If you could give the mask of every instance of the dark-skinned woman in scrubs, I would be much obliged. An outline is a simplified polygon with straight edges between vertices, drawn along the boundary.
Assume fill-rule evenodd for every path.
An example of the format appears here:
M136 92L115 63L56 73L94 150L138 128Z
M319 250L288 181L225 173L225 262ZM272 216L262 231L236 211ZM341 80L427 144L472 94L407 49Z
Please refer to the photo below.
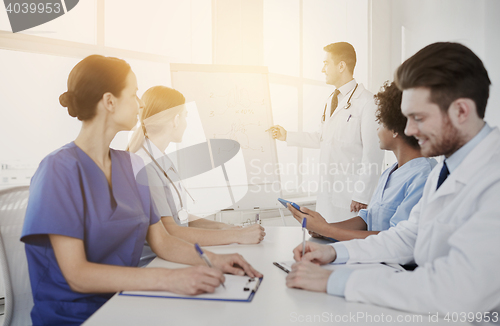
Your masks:
M80 325L118 290L161 290L190 295L213 291L224 279L223 273L254 276L261 276L239 254L217 255L206 251L215 268L208 268L191 245L167 233L151 200L148 187L135 181L131 162L140 159L129 152L110 149L109 145L117 132L130 129L137 123L137 115L142 103L137 96L137 80L129 65L121 59L93 55L84 59L73 68L68 79L68 91L61 95L60 101L70 114L82 121L81 132L74 141L56 150L43 159L31 181L27 211L21 240L25 243L34 304L31 316L34 325ZM145 238L158 256L167 260L197 266L181 269L137 268Z

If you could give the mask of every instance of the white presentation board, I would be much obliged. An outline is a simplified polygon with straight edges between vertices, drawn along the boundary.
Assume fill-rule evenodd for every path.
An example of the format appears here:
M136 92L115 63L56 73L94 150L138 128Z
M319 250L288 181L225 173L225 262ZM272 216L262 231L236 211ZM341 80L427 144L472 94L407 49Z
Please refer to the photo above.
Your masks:
M186 181L186 185L193 194L198 194L196 206L210 205L213 200L203 200L208 190L220 197L229 192L231 199L231 205L218 208L250 209L255 207L266 208L280 207L277 197L281 197L281 186L277 160L276 143L266 130L273 125L271 108L267 67L217 65L171 64L172 87L184 95L187 103L194 101L198 112L194 115L188 111L188 125L183 142L183 146L191 146L212 139L231 139L240 143L240 151L243 155L240 161L235 157L233 164L226 164L224 172L212 171L210 178L196 177Z

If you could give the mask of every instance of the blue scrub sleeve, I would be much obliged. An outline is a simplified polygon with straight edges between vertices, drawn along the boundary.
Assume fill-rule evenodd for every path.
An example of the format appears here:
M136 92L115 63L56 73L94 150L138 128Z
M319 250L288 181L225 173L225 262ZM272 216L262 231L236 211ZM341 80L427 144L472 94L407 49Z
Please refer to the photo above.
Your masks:
M41 163L30 184L30 193L21 240L26 242L28 236L36 235L55 234L67 236L80 239L84 239L84 198L79 183L79 177L78 166L74 160L65 159L62 155L58 157L52 155L45 158Z
M351 274L355 270L348 268L343 268L335 271L331 273L328 279L327 286L327 293L331 295L339 296L344 297L345 290L346 284Z
M368 225L367 218L368 213L368 209L360 209L358 213L358 216L362 218L367 225ZM372 196L372 200L373 202L373 198Z
M395 212L391 218L389 222L391 227L396 226L399 222L404 221L408 219L411 211L415 205L419 202L423 194L424 185L426 184L428 174L426 173L424 174L418 174L407 188L405 193L405 197L397 208Z
M332 295L341 296L343 297L344 295L346 284L349 277L353 270L348 268L339 268L331 274L328 280L327 287L327 293ZM341 242L330 244L335 250L337 254L336 260L330 264L336 265L345 264L349 259L349 254L347 249Z

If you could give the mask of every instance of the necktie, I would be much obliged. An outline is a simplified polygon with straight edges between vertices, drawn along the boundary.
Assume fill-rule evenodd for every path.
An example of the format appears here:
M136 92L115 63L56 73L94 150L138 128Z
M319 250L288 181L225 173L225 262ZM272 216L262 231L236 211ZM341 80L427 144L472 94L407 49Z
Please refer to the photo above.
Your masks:
M336 89L332 97L331 104L331 109L330 116L332 115L336 108L338 104L338 96L340 93L341 92L337 89Z
M444 162L443 166L440 172L440 174L439 176L436 190L439 188L446 179L449 174L449 171L447 167L446 162Z

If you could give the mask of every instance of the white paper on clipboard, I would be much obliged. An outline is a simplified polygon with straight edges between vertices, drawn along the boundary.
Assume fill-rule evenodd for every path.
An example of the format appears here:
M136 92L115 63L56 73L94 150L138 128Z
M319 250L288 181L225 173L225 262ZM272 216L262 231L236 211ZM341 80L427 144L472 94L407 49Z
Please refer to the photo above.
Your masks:
M226 288L220 286L216 288L214 293L207 293L194 296L184 295L163 291L122 291L119 295L134 296L154 297L163 298L192 299L197 300L209 300L250 302L257 291L263 278L251 278L247 276L242 276L226 274L224 283Z

